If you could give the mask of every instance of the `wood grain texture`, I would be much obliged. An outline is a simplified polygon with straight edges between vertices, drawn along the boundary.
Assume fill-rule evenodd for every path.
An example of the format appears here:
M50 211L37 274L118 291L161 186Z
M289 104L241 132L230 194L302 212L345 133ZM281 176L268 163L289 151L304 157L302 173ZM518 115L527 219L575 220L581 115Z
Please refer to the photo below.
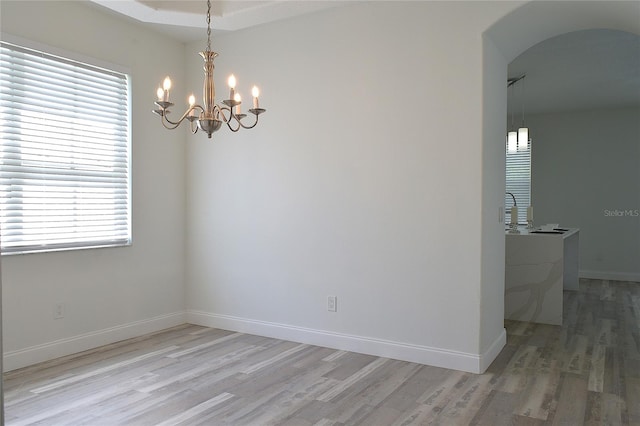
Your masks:
M6 425L286 425L290 426L351 425L640 425L640 283L593 280L581 280L579 292L565 292L563 326L507 321L508 343L484 375L474 374L193 325L185 325L18 370L5 374Z

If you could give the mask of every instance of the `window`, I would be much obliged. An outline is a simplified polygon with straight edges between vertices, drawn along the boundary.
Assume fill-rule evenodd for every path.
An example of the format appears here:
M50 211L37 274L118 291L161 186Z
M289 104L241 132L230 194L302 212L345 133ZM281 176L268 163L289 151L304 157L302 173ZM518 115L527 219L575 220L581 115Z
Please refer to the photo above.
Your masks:
M509 152L507 149L506 158L506 191L511 193L515 196L518 207L518 223L523 224L527 224L527 208L531 202L531 142L526 150L519 150L516 152ZM509 224L511 221L510 217L513 200L510 195L505 194L505 223Z
M130 199L129 89L127 75L0 41L0 228L3 253L19 253L123 245L130 244L131 238Z

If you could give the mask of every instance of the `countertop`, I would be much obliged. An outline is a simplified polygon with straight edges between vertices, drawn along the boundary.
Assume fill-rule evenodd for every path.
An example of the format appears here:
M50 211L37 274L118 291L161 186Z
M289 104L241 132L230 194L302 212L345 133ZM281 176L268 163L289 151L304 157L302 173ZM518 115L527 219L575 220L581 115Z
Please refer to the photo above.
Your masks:
M527 229L527 227L523 225L518 227L519 233L512 233L508 230L504 231L506 236L515 237L520 237L524 236L531 237L559 237L566 238L578 232L579 232L579 228L573 228L559 227L554 229L559 231L550 232L546 232L541 227L536 227L532 229Z

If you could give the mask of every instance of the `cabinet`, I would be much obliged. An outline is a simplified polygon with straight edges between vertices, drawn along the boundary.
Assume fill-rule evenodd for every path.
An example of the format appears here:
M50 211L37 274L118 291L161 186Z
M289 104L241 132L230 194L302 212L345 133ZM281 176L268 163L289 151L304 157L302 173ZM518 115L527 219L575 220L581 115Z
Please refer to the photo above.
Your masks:
M578 290L579 248L579 228L564 229L553 233L521 229L519 234L506 233L505 260L505 318L515 320L558 325L562 324L563 290Z

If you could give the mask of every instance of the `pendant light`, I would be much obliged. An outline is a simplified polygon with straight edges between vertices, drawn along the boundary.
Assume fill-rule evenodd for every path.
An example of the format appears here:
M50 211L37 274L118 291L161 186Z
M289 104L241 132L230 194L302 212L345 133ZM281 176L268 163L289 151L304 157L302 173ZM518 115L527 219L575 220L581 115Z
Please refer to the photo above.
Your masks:
M508 94L509 98L508 103L511 107L511 124L510 124L507 136L507 149L508 153L514 153L527 151L529 147L529 129L525 126L524 119L524 79L526 74L521 75L521 76L508 79L508 89L511 89L511 95ZM515 107L513 102L514 98L513 91L515 90L513 86L519 81L522 81L522 97L521 101L522 109L522 124L517 131L515 130L514 117L514 111Z
M507 137L507 149L508 153L513 153L517 152L517 145L518 135L514 128L514 122L513 107L511 113L511 121L508 132ZM508 91L512 93L513 90L510 84L508 87ZM509 97L509 92L507 96ZM512 103L511 101L507 103ZM510 96L512 98L514 96Z
M525 151L528 149L529 137L528 129L525 125L524 118L524 99L525 95L524 86L524 79L526 76L526 74L521 77L522 85L522 124L518 131L518 137L517 135L518 143L518 151Z

